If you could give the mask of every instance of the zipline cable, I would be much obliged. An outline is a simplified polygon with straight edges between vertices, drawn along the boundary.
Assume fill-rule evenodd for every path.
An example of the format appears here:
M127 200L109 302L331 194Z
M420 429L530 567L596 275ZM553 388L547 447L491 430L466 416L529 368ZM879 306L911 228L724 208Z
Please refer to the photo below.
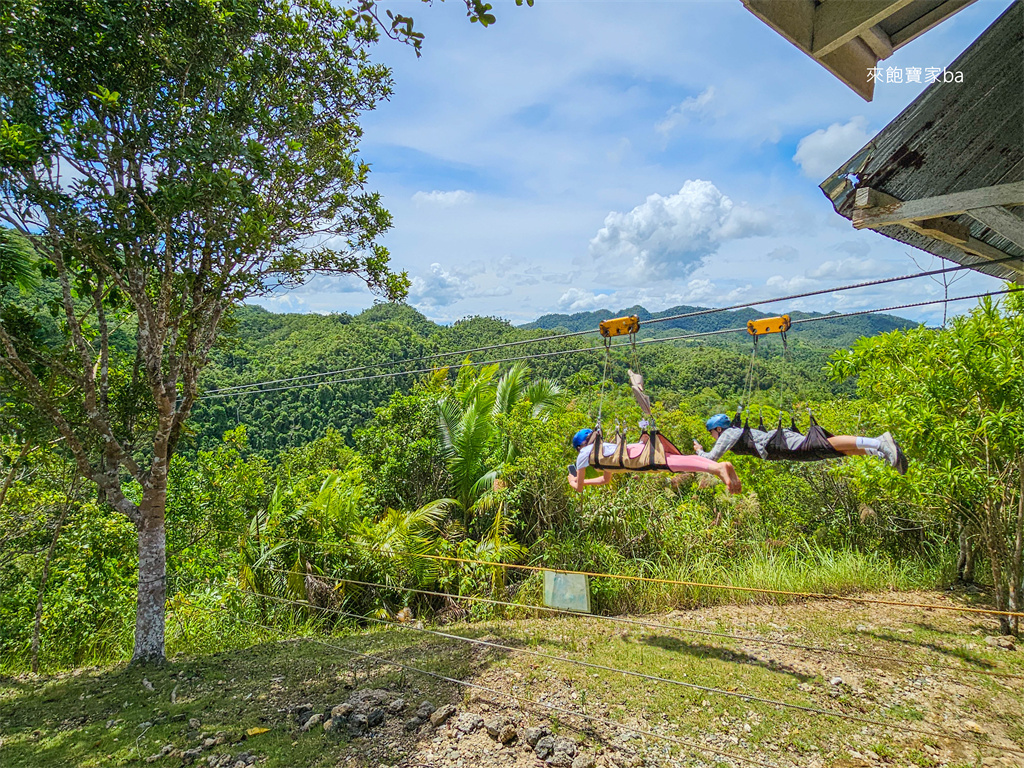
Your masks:
M640 325L646 325L690 318L740 309L827 294L947 273L967 269L981 265L997 265L1004 262L1020 260L1020 257L1010 257L904 275L777 297L718 308L709 308L643 321ZM510 347L581 336L596 333L596 328L582 331L570 332L449 352L445 352L393 361L390 365L413 363ZM268 385L300 381L368 370L388 364L380 363L303 375L217 388L206 392L206 396L249 389ZM944 299L942 303L958 299Z
M384 667L393 666L403 670L467 688L510 699L524 705L551 711L648 737L665 741L690 750L715 755L747 764L769 768L774 768L773 764L724 751L692 741L631 726L611 719L593 715L528 698L512 693L422 669L406 663L378 655L360 652L311 637L304 637L306 641L374 662ZM286 634L279 630L239 617L227 609L220 606L214 606L237 621L263 630L279 637ZM190 606L200 609L206 608L190 602ZM573 727L579 732L583 732L583 728Z
M999 259L981 261L968 265L962 265L915 273L887 278L883 278L832 288L799 293L768 300L743 303L721 308L712 308L644 321L642 325L672 321L705 315L714 312L729 311L767 304L793 300L843 291L875 286L923 277L947 273L980 266L995 265L1012 261L1024 261L1021 256L1010 256ZM946 299L936 302L943 303ZM952 301L957 299L948 299Z
M628 670L542 652L464 636L354 613L340 609L319 606L303 601L264 594L260 596L274 601L379 624L510 653L527 655L533 657L626 676L664 685L669 685L716 695L855 722L935 738L941 738L967 744L977 748L1008 752L1024 755L1024 749L990 744L978 740L900 724L890 724L880 720L799 704L662 677L632 670ZM222 588L256 597L255 593L239 588L222 585Z
M393 361L389 363L367 364L354 367L279 379L228 386L210 390L205 394L210 395L246 389L259 386L305 380L361 371L388 365L396 365L408 363L423 362L428 360L458 356L504 348L555 340L578 337L599 332L595 328L582 331L571 332L496 344L467 349L448 352L435 353L418 357L408 358Z
M433 372L436 367L401 371L393 371L357 377L305 383L271 388L232 392L206 393L197 399L202 400L265 394L274 392L367 381ZM924 301L873 309L823 315L795 320L791 324L818 322L881 312L888 312L905 309L1021 292L1024 288L1013 288L945 299ZM606 345L601 345L576 348L467 363L472 367L552 357L583 352L594 352L606 350ZM730 333L747 332L747 327L732 328L647 339L635 342L636 346L700 338ZM609 347L627 347L633 344L627 341L607 345Z
M822 653L923 667L943 669L948 671L1024 680L1024 675L990 670L979 670L968 667L940 662L930 662L885 655L818 646L813 646L792 642L698 629L685 626L599 614L586 614L575 611L531 604L517 603L476 596L462 595L394 585L387 585L318 574L317 578L339 583L440 597L455 601L463 600L491 605L540 611L575 618L609 622L618 624L678 632L725 639L732 639L753 644L770 645ZM293 572L266 566L267 571L287 576Z

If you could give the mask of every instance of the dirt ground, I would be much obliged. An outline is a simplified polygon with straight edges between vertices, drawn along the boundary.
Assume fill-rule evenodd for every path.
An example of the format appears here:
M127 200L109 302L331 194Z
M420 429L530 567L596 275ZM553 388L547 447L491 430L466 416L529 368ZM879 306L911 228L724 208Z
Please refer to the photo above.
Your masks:
M338 637L266 642L227 653L174 661L158 670L117 667L50 676L0 679L0 766L19 766L311 766L481 768L624 768L628 766L806 766L813 768L1024 766L1024 653L1012 638L1000 637L993 617L944 610L825 600L785 605L732 605L639 617L544 616L419 629L414 624ZM947 593L871 595L875 599L954 606L967 598Z

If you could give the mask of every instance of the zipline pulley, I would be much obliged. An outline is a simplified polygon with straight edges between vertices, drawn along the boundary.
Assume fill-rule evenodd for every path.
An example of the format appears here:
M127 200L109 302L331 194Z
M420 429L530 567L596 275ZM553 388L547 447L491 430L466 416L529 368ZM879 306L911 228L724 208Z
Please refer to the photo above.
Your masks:
M639 331L640 325L639 316L633 315L606 320L599 323L599 333L605 338L609 338L616 337L628 334L634 335Z
M787 314L781 316L757 319L748 321L747 326L747 332L756 339L762 335L774 333L781 333L783 334L789 330L791 326L791 317Z

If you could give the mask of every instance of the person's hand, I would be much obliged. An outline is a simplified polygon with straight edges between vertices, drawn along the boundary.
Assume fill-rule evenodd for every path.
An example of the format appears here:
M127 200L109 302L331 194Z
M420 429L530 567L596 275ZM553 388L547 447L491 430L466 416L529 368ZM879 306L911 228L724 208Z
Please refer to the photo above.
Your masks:
M695 452L703 452L703 448L701 444L696 440L694 440L693 443L693 448Z

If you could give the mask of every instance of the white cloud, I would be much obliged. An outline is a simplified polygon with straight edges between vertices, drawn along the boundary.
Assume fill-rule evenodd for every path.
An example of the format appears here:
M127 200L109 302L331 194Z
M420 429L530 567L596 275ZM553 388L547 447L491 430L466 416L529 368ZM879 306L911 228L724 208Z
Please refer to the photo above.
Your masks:
M695 97L690 97L669 109L664 119L658 122L655 126L656 131L666 137L687 124L693 116L699 117L704 116L708 113L708 106L715 97L715 86L708 86L705 90Z
M779 293L787 294L798 293L814 290L820 287L820 283L816 280L803 276L796 276L789 278L779 275L769 277L764 284L770 289Z
M445 191L434 190L430 192L418 191L412 195L413 202L418 206L426 205L445 208L449 208L467 204L473 201L474 197L472 193L459 189L461 190Z
M808 278L821 279L827 278L832 279L861 279L876 278L885 268L875 260L858 258L849 258L832 261L826 261L808 273Z
M417 307L432 308L448 306L464 298L468 291L467 282L443 269L441 265L435 262L430 265L430 272L426 275L419 275L412 277L409 292L409 303Z
M606 293L597 294L570 287L558 300L558 308L567 312L593 311L597 309L610 308L610 303L614 301L613 295Z
M785 245L780 245L767 254L768 260L789 262L794 261L799 257L799 251L791 246Z
M845 123L833 123L826 129L819 129L801 139L793 159L801 168L804 175L817 181L825 179L867 143L873 137L868 130L867 121L863 116L855 116Z
M590 255L605 268L615 269L637 281L685 276L704 258L716 252L721 242L769 232L769 219L765 212L742 204L737 205L708 181L689 179L677 193L667 197L657 194L649 195L645 202L627 213L610 212L605 219L604 226L590 242Z

